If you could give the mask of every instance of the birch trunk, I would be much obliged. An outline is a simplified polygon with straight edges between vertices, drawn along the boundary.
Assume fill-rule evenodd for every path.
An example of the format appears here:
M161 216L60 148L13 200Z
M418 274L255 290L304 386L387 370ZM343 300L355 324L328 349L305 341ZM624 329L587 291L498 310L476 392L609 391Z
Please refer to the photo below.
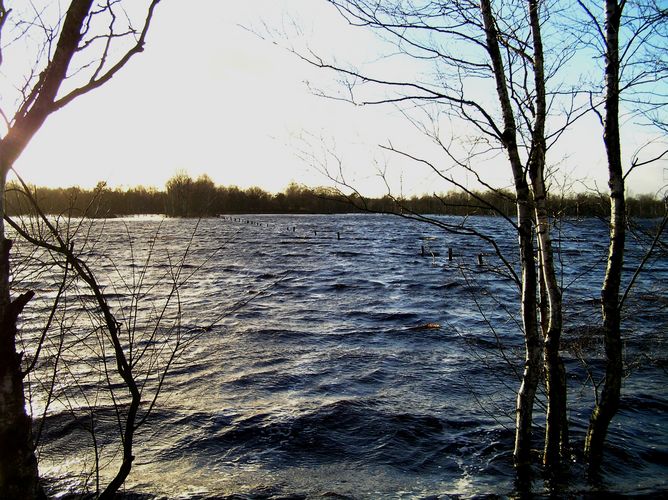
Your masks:
M623 4L618 4L616 0L605 0L606 18L605 26L606 48L606 62L605 73L606 85L604 131L604 141L608 162L611 211L610 217L608 261L601 293L603 326L606 360L606 372L604 386L600 397L592 413L585 443L585 454L589 462L590 471L595 471L600 467L605 439L609 425L619 406L623 365L622 356L620 305L619 295L625 244L625 205L624 178L622 168L619 123L619 75L620 69L619 46L619 33Z
M545 179L546 146L545 141L545 124L547 113L545 90L544 61L538 0L529 0L529 14L534 52L533 63L534 82L536 97L536 112L532 137L532 146L529 159L529 172L533 191L541 280L541 292L546 293L542 298L541 317L544 340L543 351L546 382L547 402L545 445L543 461L546 466L555 466L559 464L563 445L567 442L567 429L563 427L566 420L566 390L563 364L559 354L560 340L562 328L562 298L555 267L550 230L550 224L547 206L547 191Z
M490 0L481 0L480 7L486 37L487 49L493 69L499 102L502 110L504 129L501 139L508 155L513 175L517 200L518 232L522 273L521 309L525 340L525 366L516 404L516 421L514 455L516 466L522 466L528 464L530 460L533 408L540 372L540 341L536 314L537 308L536 289L537 283L532 232L533 224L530 192L520 157L517 142L517 129L507 85L504 66L498 40L498 35Z
M525 340L525 358L523 375L516 402L515 440L513 455L516 466L521 467L530 464L530 455L532 440L532 421L535 396L540 378L540 360L541 352L536 313L536 268L533 250L532 223L530 213L525 207L518 204L518 219L524 221L520 223L520 232L519 236L522 267L522 303L521 310Z

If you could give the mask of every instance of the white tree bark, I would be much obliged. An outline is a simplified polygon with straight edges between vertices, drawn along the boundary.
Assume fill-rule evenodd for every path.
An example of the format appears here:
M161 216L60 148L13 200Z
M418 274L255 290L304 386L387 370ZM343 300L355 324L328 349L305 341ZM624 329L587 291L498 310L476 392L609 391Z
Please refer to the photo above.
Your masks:
M620 300L620 289L625 243L625 196L624 177L622 169L619 118L619 107L620 95L619 80L620 72L619 33L624 2L619 3L615 0L605 0L605 28L606 54L605 79L606 83L604 129L604 141L608 162L610 201L609 249L606 271L601 291L601 299L606 360L606 370L604 386L599 400L592 413L585 443L585 454L589 461L589 468L595 472L601 464L604 443L609 425L619 407L623 366L622 359Z
M525 340L525 366L516 404L516 421L514 455L515 462L519 465L526 465L530 459L533 409L540 371L540 344L537 320L537 280L532 231L533 224L531 196L518 148L517 139L517 128L510 99L494 16L490 0L480 0L480 8L486 37L487 49L493 69L499 103L502 111L504 128L502 138L503 144L508 156L513 175L517 199L518 233L522 274L521 309Z

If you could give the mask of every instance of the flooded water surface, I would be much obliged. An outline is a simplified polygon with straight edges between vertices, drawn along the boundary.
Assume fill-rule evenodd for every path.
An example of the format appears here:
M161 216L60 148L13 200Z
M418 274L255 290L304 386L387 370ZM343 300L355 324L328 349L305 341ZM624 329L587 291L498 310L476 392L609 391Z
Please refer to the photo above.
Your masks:
M128 283L152 282L131 312L123 312L124 288L107 286L117 314L147 329L158 316L153 302L169 294L170 270L180 266L185 284L177 290L182 315L179 329L192 337L172 365L152 414L136 435L134 468L126 484L128 490L171 498L411 498L520 494L512 466L514 403L524 356L516 286L489 245L479 239L452 234L427 225L389 216L272 216L266 215L202 220L142 219L95 221L89 234L97 235L87 257L107 285L123 275ZM626 370L621 409L611 426L602 478L594 484L584 479L580 449L595 396L591 378L599 382L605 364L597 327L600 323L598 298L605 265L607 229L599 220L564 221L555 230L565 302L565 328L562 354L568 371L572 462L562 478L550 481L537 472L529 488L533 492L649 494L666 491L668 452L668 406L666 356L668 263L665 255L651 258L629 297L624 324ZM95 479L80 472L92 468L90 454L76 458L92 439L75 424L94 402L82 396L96 377L87 353L72 358L73 379L83 387L49 404L40 441L41 471L61 493ZM511 261L517 260L512 228L499 218L472 218L466 222L498 242ZM112 413L97 418L98 441L112 443L118 436ZM644 242L630 237L626 266L627 283L644 253ZM44 317L47 299L34 301L24 319L25 336L38 334L29 321ZM544 396L537 406L535 448L541 449ZM38 418L46 404L36 396L33 405ZM68 349L83 353L83 340ZM82 322L82 310L70 329Z

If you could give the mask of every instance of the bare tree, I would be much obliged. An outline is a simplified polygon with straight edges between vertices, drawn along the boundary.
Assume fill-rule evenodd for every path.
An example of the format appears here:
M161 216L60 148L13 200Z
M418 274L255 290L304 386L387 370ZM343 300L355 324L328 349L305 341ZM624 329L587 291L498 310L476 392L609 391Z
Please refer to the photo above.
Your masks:
M62 370L54 363L53 377L70 381L63 386L76 387L86 401L94 400L113 409L120 434L120 464L106 486L100 484L100 448L95 436L94 421L100 411L93 406L86 407L91 419L90 432L94 439L96 487L99 498L111 498L124 482L132 468L135 434L148 419L155 405L171 366L188 342L180 326L180 291L190 274L182 275L183 263L188 256L190 245L185 245L182 257L172 256L172 265L159 281L148 281L147 272L153 258L157 235L149 242L137 278L129 281L122 271L116 268L117 277L104 286L80 253L90 253L97 245L91 222L84 219L73 223L67 221L58 227L42 213L31 194L26 189L25 193L37 212L27 226L25 218L18 222L7 217L8 224L28 244L45 251L45 262L40 262L40 267L64 269L62 283L56 298L62 297L64 288L89 289L88 293L77 293L78 297L91 297L90 301L63 306L65 299L56 300L64 309L83 310L82 334L73 334L80 329L75 327L60 335L55 359L62 359ZM81 387L74 360L65 361L63 347L66 336L69 348L77 359L86 345L92 353L84 358L95 360L101 365L92 372L102 380L90 385L101 393L91 397ZM37 365L49 331L51 315L28 366L23 372L26 378ZM51 383L44 409L45 413L53 398L69 397L55 392ZM160 303L151 304L150 289L160 288ZM115 304L104 289L114 289L113 295L125 299ZM140 306L151 311L148 315L140 311ZM128 246L134 254L134 246L130 240ZM72 413L80 412L81 408L71 408Z
M499 1L421 2L352 0L328 0L350 24L377 31L385 41L394 45L391 57L406 57L432 64L430 73L401 80L383 77L373 65L360 69L329 62L308 49L298 55L317 67L335 71L344 81L345 95L321 94L362 104L395 104L419 130L427 133L444 152L444 165L391 144L385 149L428 166L437 176L462 190L462 185L449 173L452 167L463 168L484 187L493 189L477 164L503 151L514 182L522 282L521 307L526 348L525 374L518 393L515 450L514 454L517 465L529 463L532 410L538 379L541 336L547 399L545 446L542 460L546 466L557 465L569 446L565 373L559 352L563 319L562 292L550 233L551 224L547 201L551 191L547 155L558 139L578 119L591 111L598 115L604 128L604 143L608 154L611 216L608 264L602 290L602 317L608 363L604 387L593 413L584 451L593 471L599 464L607 427L619 404L622 372L621 309L628 292L620 293L626 219L624 181L636 169L666 156L666 150L645 158L636 157L624 172L621 153L620 115L654 126L665 127L666 86L667 10L654 0L586 2ZM594 59L604 65L605 85L589 87L585 83L591 75L590 69L566 64L582 47L595 48ZM438 113L448 116L458 129L449 142L443 138L438 122ZM437 117L431 119L432 131L416 117L416 111L438 108ZM336 180L350 187L339 173Z
M33 294L28 291L12 300L9 287L11 241L6 237L4 223L4 196L8 173L48 116L80 96L103 85L122 69L134 55L142 51L158 0L147 1L138 30L134 27L128 15L120 15L124 3L117 1L71 0L64 13L59 11L61 5L54 3L39 7L30 1L13 6L8 2L0 1L0 38L2 42L0 64L8 64L8 57L19 56L11 53L12 43L23 40L37 40L37 46L22 81L14 82L17 92L11 107L0 110L4 123L4 130L0 139L0 323L2 327L0 334L0 447L4 450L0 459L0 496L4 498L36 498L40 492L36 459L33 451L31 423L26 411L21 356L16 349L16 319Z
M559 80L550 85L573 51L562 39L551 48L549 60L542 47L542 29L553 5L536 2L492 2L488 0L447 2L382 2L359 0L343 1L329 0L351 24L375 29L405 56L433 62L435 79L426 81L399 81L373 75L371 70L363 71L329 63L314 54L301 55L313 65L333 70L346 78L351 100L362 104L415 103L421 110L427 103L438 108L475 138L455 137L454 143L468 142L472 147L463 153L435 131L430 134L445 154L446 163L464 168L485 187L491 187L474 163L504 154L515 191L517 222L509 221L517 232L521 272L521 311L526 350L524 375L518 393L514 457L518 465L527 464L530 459L533 406L541 371L540 360L542 350L548 382L547 427L544 458L546 465L556 465L567 442L566 407L566 389L559 348L562 319L561 296L553 260L547 207L546 152L571 122L581 116L582 111L574 106L572 96L567 96L557 126L554 111L562 93ZM451 176L442 174L450 167L438 167L425 158L390 147L392 151L429 165L436 174L456 186L461 187ZM365 86L386 94L382 98L365 97L356 90ZM538 260L534 256L534 226L537 234ZM551 117L554 129L548 132L546 124Z
M665 112L668 95L665 84L668 71L665 43L668 39L668 9L653 0L626 1L605 0L598 5L582 0L577 1L586 18L594 45L605 62L602 101L604 109L602 113L595 109L603 127L603 140L607 157L610 210L608 260L601 292L601 307L606 360L606 369L603 389L592 413L585 443L585 451L591 471L596 472L601 464L605 439L609 425L619 406L623 373L623 349L621 331L621 313L626 293L621 294L626 235L626 203L625 180L633 170L662 158L668 150L647 159L635 158L625 173L623 163L620 117L627 115L644 118L659 129L665 126Z
M199 222L190 234L183 234L177 251L159 244L162 239L162 223L151 237L136 237L126 225L125 243L120 246L128 255L122 265L113 256L118 250L118 231L110 242L102 237L108 233L105 221L65 216L50 218L44 214L29 187L23 181L17 202L26 201L33 211L19 219L5 218L11 229L20 239L19 250L28 248L28 255L18 255L21 265L15 271L13 289L24 289L30 284L21 286L21 279L58 284L58 290L38 334L18 336L20 344L28 348L23 373L33 397L40 401L41 417L36 437L38 443L51 404L56 401L71 413L73 421L90 435L90 450L83 446L67 458L73 462L77 456L92 456L92 469L82 472L85 477L95 477L92 488L97 498L113 498L130 473L140 429L148 422L166 383L168 374L184 350L217 323L253 298L249 297L217 316L207 318L208 322L187 328L182 327L181 293L201 267L211 262L223 245L193 262L191 249L196 239ZM87 490L86 484L81 484L78 494ZM109 437L115 428L118 434L115 439Z
M563 321L562 314L562 296L555 266L550 230L549 212L547 206L548 188L546 180L546 126L547 112L545 63L541 30L542 17L539 0L530 0L528 8L533 48L532 66L533 70L535 99L535 119L533 125L531 147L529 152L528 167L534 201L536 229L539 254L542 302L541 313L543 321L545 376L548 401L544 461L545 465L557 465L568 444L568 430L566 412L566 379L563 364L559 354Z

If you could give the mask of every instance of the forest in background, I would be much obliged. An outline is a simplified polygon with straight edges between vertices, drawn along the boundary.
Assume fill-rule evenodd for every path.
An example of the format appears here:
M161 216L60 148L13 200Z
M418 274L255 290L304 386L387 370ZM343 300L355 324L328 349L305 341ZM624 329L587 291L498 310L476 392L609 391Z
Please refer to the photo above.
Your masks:
M161 214L174 217L209 217L223 214L280 213L326 214L368 212L394 213L400 210L423 214L458 215L514 215L516 210L514 193L504 190L466 193L461 191L399 198L388 195L376 198L363 198L357 194L347 195L333 188L321 187L312 188L292 183L282 192L273 194L258 187L244 189L234 186L217 186L206 174L195 179L181 172L169 179L164 190L139 186L126 189L110 189L101 181L93 190L78 187L52 188L29 186L43 213L55 215L82 216L98 218L127 216L145 214ZM606 193L589 192L585 193L567 193L549 198L550 211L555 216L578 217L605 217L609 215L609 201ZM654 218L663 216L667 210L665 201L652 195L643 194L626 198L628 216L640 218ZM25 215L32 210L21 185L11 182L7 187L6 199L8 215Z

